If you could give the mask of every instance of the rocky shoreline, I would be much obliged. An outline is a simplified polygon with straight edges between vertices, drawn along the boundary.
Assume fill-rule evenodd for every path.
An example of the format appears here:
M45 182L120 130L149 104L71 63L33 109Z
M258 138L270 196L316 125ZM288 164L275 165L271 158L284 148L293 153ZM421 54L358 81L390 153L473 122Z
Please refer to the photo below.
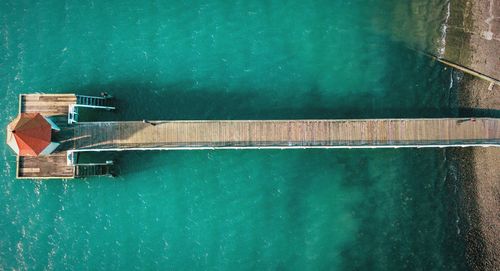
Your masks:
M468 265L474 270L500 270L500 148L493 148L477 148L455 149L449 151L452 157L459 166L458 172L462 188L461 204L463 208L463 214L467 228L464 234L467 243L466 254ZM494 78L500 79L500 2L492 0L478 0L472 1L450 1L450 17L446 40L446 48L444 54L444 58ZM458 93L459 109L459 114L463 116L479 116L500 117L500 86L484 80L465 74Z
M494 167L498 164L498 158L500 155L500 149L496 148L456 148L450 150L448 153L454 164L458 166L458 172L459 186L461 187L459 203L461 211L460 219L464 228L462 233L466 242L466 261L471 270L497 270L500 265L500 252L499 248L500 242L500 220L498 217L499 207L499 185L500 171Z

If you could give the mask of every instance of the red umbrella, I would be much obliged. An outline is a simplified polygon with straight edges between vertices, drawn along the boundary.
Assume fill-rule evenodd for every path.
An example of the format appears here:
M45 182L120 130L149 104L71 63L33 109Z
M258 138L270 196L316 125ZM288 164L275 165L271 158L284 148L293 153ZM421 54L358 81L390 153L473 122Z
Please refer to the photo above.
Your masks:
M8 145L20 156L38 156L51 142L51 125L43 116L38 113L22 113L8 125L7 140Z

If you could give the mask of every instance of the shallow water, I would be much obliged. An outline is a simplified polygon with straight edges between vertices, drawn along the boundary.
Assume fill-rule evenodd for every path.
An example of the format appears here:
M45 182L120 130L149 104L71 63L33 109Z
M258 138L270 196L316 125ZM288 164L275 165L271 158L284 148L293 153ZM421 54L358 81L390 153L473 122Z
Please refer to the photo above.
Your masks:
M458 225L456 183L443 149L363 150L286 150L136 152L116 154L121 173L117 179L91 178L83 180L35 182L15 180L15 156L3 143L0 147L3 170L0 175L0 269L76 269L80 270L189 269L383 270L392 269L464 269L464 239ZM85 119L245 119L423 117L453 116L457 114L455 88L456 75L421 54L419 50L436 53L442 50L442 31L446 18L447 1L377 1L156 1L141 3L130 1L85 2L81 1L5 1L0 4L0 58L1 125L5 127L17 112L17 94L37 91L95 94L105 91L117 97L118 111L111 113L86 112Z

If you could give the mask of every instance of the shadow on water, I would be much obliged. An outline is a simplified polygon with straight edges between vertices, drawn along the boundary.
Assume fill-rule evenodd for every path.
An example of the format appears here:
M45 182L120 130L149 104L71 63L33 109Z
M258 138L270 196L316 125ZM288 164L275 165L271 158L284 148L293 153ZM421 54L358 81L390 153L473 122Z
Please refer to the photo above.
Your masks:
M91 85L75 90L76 94L91 95L97 95L104 91L114 96L117 110L110 112L94 110L85 110L80 114L84 121L107 120L140 120L144 119L155 120L232 119L317 119L326 118L333 119L386 118L451 117L457 114L454 110L444 107L428 107L421 105L402 106L396 102L386 101L385 97L375 97L369 93L363 93L350 96L326 96L317 87L313 87L297 96L292 89L288 94L282 94L278 97L273 96L271 91L256 89L240 89L233 91L222 89L196 88L194 82L188 81L164 85L142 84L124 81L100 85ZM404 100L405 96L397 97L390 96L391 100L397 99Z
M483 117L487 117L500 118L500 110L491 109L471 108L459 108L459 115L462 116L466 116Z

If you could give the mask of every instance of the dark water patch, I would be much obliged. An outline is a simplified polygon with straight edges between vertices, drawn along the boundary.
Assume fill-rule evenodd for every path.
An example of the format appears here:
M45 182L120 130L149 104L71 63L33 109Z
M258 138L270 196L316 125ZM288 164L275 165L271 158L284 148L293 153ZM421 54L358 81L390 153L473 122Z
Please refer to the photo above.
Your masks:
M406 170L398 174L398 186L403 186L395 190L395 185L384 187L373 185L366 193L364 199L355 209L360 216L360 227L356 235L356 240L342 250L343 268L348 269L394 270L403 268L420 269L434 269L446 266L446 269L460 270L466 267L462 260L465 254L465 249L454 224L455 217L458 206L448 198L455 188L444 180L442 174L435 175L431 178L424 176L429 167L433 167L441 157L440 151L430 150L405 150L397 153L398 159L409 161L416 159L420 156L428 157L427 163L407 164ZM389 174L388 167L382 174ZM442 253L437 258L436 250ZM429 221L429 216L436 217ZM421 258L415 255L426 255Z

